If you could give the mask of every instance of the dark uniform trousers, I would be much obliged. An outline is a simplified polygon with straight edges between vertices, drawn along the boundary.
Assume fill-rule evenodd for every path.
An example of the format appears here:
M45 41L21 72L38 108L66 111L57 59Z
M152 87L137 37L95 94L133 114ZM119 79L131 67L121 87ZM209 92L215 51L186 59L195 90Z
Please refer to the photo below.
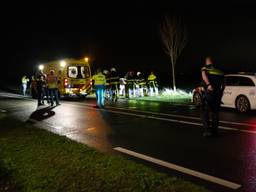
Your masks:
M203 102L201 108L202 106L202 118L204 130L206 132L210 132L214 134L217 134L218 130L219 116L219 112L221 101L221 99L222 95L220 90L213 90L215 91L205 92L203 94ZM211 124L209 120L209 115L211 114Z

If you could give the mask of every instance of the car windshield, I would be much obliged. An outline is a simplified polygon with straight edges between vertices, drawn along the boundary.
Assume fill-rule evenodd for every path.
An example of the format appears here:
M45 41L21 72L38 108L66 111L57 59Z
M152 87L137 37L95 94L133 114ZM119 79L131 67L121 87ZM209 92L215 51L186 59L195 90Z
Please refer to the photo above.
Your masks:
M78 79L89 78L90 76L89 67L87 66L69 66L68 69L68 77Z

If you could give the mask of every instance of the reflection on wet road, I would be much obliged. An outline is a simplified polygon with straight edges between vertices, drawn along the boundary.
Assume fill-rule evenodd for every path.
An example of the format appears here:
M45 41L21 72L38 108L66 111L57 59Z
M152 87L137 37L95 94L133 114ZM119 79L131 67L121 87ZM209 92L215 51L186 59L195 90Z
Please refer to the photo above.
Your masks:
M221 114L221 133L220 137L207 139L201 136L202 128L200 118L200 111L190 104L173 104L144 101L130 101L122 100L113 104L108 104L105 109L94 109L95 101L91 99L80 101L62 101L61 105L53 108L44 106L36 111L36 102L30 99L0 98L0 108L9 111L9 114L13 115L24 121L31 120L41 127L94 147L104 152L115 153L113 148L120 147L133 151L190 169L194 170L243 185L243 191L256 191L256 150L256 115L255 111L245 114L238 114L234 110L226 109L222 109Z

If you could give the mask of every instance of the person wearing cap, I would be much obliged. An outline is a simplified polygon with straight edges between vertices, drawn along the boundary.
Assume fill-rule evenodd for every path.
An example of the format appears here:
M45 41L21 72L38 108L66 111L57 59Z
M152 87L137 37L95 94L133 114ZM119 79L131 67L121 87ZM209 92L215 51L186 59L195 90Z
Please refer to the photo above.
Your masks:
M119 81L120 78L115 68L111 68L110 71L110 99L113 101L117 101L118 97L119 85L120 82Z
M51 69L50 74L47 75L47 80L48 90L50 98L51 106L55 105L54 104L53 99L54 96L55 99L56 105L60 105L59 101L58 90L58 79L56 75L55 76L55 72L56 71L52 70Z
M218 132L219 116L219 111L222 97L225 86L224 81L224 73L220 70L214 67L212 58L210 57L206 57L205 60L205 66L201 68L202 82L204 90L203 93L203 99L201 109L201 115L204 129L203 136L206 137L217 136ZM210 126L210 121L209 110L211 113L211 124Z
M101 72L101 69L97 69L97 73L92 77L93 83L96 93L96 97L97 103L96 107L100 108L105 106L105 102L104 99L105 101L104 93L106 86L106 79L105 75Z

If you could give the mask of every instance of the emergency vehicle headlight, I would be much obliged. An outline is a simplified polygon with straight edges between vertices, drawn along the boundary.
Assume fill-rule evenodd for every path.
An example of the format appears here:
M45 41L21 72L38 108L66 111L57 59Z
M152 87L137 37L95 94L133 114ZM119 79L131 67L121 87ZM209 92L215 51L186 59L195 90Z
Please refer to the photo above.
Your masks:
M66 62L65 61L61 61L60 64L61 67L65 67L66 66Z
M38 66L39 70L43 70L44 69L44 65L40 65Z

